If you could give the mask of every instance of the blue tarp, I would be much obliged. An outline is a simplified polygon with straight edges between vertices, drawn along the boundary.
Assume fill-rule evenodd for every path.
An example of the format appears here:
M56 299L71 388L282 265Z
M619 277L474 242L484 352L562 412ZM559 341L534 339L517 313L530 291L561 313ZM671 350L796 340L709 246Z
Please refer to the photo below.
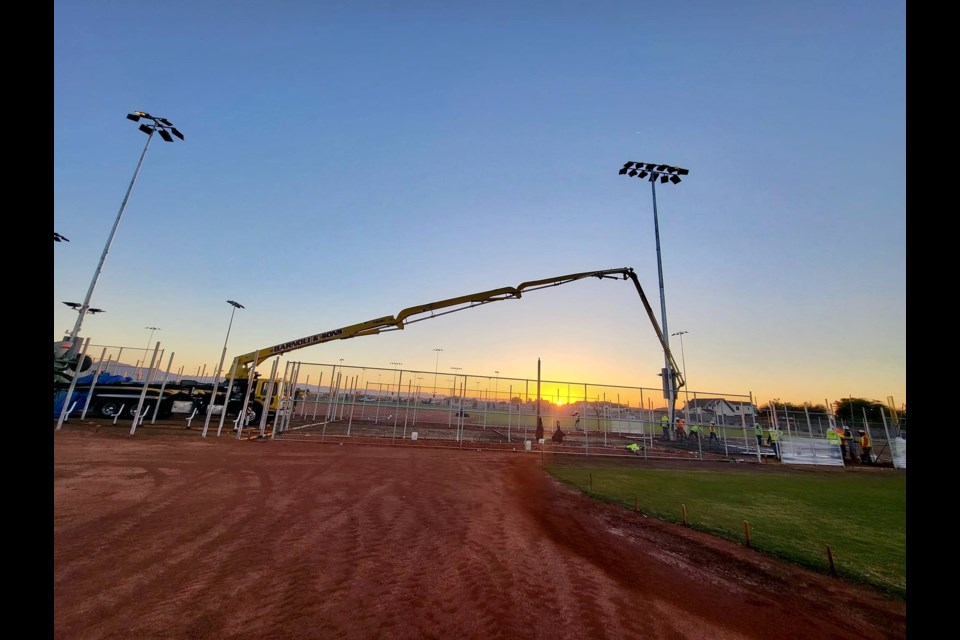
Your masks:
M73 408L70 415L79 415L82 411L88 395L88 390L81 390L79 391L74 391L70 404ZM133 382L133 378L105 373L101 373L97 379L97 385L104 385L128 383ZM67 393L67 389L54 390L54 410L53 417L58 419L62 410ZM88 374L77 379L77 385L90 385L94 378L94 374Z
M106 384L129 383L134 381L131 377L123 376L105 373L101 373L97 379L97 385ZM88 374L77 379L77 385L87 385L91 384L94 378L94 374Z

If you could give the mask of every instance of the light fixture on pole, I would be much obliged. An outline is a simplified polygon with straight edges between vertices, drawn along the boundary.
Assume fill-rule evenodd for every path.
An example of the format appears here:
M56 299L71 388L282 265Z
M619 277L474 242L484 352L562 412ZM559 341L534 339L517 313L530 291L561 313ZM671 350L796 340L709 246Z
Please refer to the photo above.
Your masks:
M82 307L81 303L64 301L63 304L76 310L78 310ZM104 312L105 310L97 308L88 308L86 309L86 313L90 314L94 314ZM66 333L70 333L69 329Z
M434 348L433 351L437 352L436 358L435 369L435 377L433 395L434 399L436 397L437 381L437 376L439 361L440 353L444 350L441 348Z
M78 316L69 338L69 344L63 345L66 350L60 357L66 359L73 358L79 347L77 340L85 315L94 311L89 307L92 295L118 228L131 192L139 173L149 145L155 132L167 142L172 142L171 133L179 139L184 140L183 134L167 119L155 117L145 112L136 111L127 115L126 118L136 122L145 121L140 123L139 130L145 133L148 137L114 223L83 302L78 308Z
M236 310L246 308L234 300L225 301L232 306L230 319L220 360L215 374L213 387L210 399L208 403L204 427L202 433L202 437L206 437L210 422L213 408L216 398L225 357L227 350L227 346ZM229 387L225 389L223 403L221 410L221 414L223 417L226 413L231 391Z
M64 236L63 235L56 232L54 232L54 240L55 242L59 242L64 241L69 242L69 239Z
M77 374L88 369L93 361L87 356L80 358L80 345L72 349L73 342L70 337L72 331L69 329L64 331L64 337L54 345L54 382L70 382ZM81 303L64 301L63 304L76 310L82 307ZM104 309L94 308L88 308L86 312L90 314L103 313Z
M670 182L677 185L681 180L680 176L688 176L689 170L671 165L630 161L625 163L619 171L619 175L625 175L642 179L647 178L651 185L653 206L661 312L662 332L665 348L664 358L665 366L661 373L665 395L668 400L669 419L671 428L675 423L676 380L669 352L669 339L664 291L663 275L655 185L658 179L663 184Z

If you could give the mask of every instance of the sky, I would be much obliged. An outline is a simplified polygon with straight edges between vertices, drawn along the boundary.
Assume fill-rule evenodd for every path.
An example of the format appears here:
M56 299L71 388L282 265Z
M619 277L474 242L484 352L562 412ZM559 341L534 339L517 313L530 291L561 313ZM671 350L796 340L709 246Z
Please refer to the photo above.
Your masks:
M54 342L71 332L78 314L62 302L83 302L112 235L89 305L105 312L85 316L79 335L98 345L174 353L173 369L214 371L227 342L227 363L243 353L388 315L424 303L574 273L632 267L660 323L665 302L670 347L693 393L750 395L754 400L822 404L853 397L906 404L906 77L906 3L890 0L646 3L564 1L459 3L170 0L159 6L101 0L54 0L54 231L68 238L53 248ZM281 361L390 367L536 379L539 360L542 378L659 388L663 349L632 282L589 278L410 325L401 331L326 343L290 352ZM682 183L656 185L656 222L651 183L617 173L627 160L688 168ZM186 139L150 140L125 116L134 110L168 118ZM123 204L144 148L141 170Z

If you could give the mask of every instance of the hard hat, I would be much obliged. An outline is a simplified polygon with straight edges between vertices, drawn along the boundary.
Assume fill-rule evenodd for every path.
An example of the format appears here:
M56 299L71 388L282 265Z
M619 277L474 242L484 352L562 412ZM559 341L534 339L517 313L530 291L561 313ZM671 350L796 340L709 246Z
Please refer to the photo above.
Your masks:
M858 433L864 434L865 432L865 431L861 429L861 430L858 431Z

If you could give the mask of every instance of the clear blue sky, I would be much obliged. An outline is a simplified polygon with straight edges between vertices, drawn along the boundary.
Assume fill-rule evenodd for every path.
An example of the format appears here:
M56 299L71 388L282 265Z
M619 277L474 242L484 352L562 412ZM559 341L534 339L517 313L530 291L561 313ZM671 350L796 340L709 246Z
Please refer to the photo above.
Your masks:
M905 2L882 0L787 2L444 2L172 1L156 5L85 0L54 1L54 229L71 240L54 244L54 341L72 328L77 314L61 302L83 300L147 137L124 115L137 109L170 119L187 136L184 142L152 141L90 304L107 312L85 318L81 334L96 344L144 349L150 335L188 371L217 366L230 318L229 298L242 302L231 330L228 362L234 355L451 297L581 271L632 266L660 319L656 248L650 183L617 174L626 160L673 164L691 170L685 181L656 188L668 330L689 332L670 343L693 391L754 395L755 399L821 403L850 396L906 403ZM462 366L462 373L533 377L541 357L544 378L657 387L663 355L639 298L628 282L587 280L412 325L402 332L335 342L290 353L291 360L431 370Z

